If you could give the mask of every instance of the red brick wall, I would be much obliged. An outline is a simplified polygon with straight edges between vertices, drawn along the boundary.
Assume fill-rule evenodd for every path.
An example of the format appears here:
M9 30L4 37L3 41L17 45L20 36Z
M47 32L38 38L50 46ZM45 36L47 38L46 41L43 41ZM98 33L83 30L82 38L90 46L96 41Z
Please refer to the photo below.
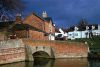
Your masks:
M25 46L21 39L16 39L12 40L0 41L0 48L1 46L0 51L0 64L12 63L13 62L25 61L26 52L25 51ZM1 66L0 65L0 67L1 67Z
M45 22L45 32L50 33L49 27L49 23L47 22Z
M49 22L43 20L36 16L37 15L32 14L27 17L26 18L23 22L23 23L28 24L41 30L43 30L47 32L48 34L50 30L49 26L51 25L52 27L52 31L55 32L55 27Z
M48 36L45 36L43 32L33 31L35 30L29 30L29 34L26 33L28 32L26 30L23 30L19 31L15 31L16 37L19 38L27 38L27 35L28 35L30 36L28 37L34 40L48 40Z
M0 36L0 40L4 40L5 36L1 31Z
M35 15L33 14L32 14L27 17L26 18L23 22L23 23L28 24L41 30L44 30L44 21Z
M52 24L52 23L45 21L37 16L36 16L34 13L30 15L26 17L26 18L23 22L24 24L28 24L39 29L44 31L48 33L54 33L55 32L55 28ZM34 39L35 40L48 40L48 36L44 36L44 33L36 31L30 30L29 32L30 38ZM24 30L20 31L15 31L16 34L18 38L26 38L27 36L27 32ZM51 31L53 32L50 32L50 27L53 29ZM19 17L15 20L19 21Z
M17 24L23 23L22 22L22 17L20 16L16 16L15 21Z
M1 52L2 50L0 57L0 64L4 64L9 63L21 61L25 61L25 48L23 46L22 48L20 47L18 48L12 48L4 49L0 49Z
M55 26L52 26L52 32L55 33Z
M21 30L19 31L15 31L16 36L19 38L26 38L27 36L27 31L25 30Z
M57 57L64 57L65 55L69 57L74 57L72 56L79 57L87 57L88 55L88 46L87 46L83 43L77 43L71 42L73 43L68 42L64 42L50 41L41 41L33 42L30 40L23 42L32 46L52 46L50 47L54 48L55 54L56 52Z
M32 30L30 30L29 33L30 38L34 40L48 40L48 39L45 35L44 37L44 33Z
M52 24L52 23L46 21L45 24L45 30L47 33L54 33L55 32L55 28ZM51 32L50 31L51 29Z

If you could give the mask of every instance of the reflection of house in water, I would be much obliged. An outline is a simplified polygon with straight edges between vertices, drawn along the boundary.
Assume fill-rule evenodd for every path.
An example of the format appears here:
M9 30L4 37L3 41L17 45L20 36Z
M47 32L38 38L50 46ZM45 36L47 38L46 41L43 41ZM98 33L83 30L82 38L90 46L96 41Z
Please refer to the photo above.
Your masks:
M55 27L51 17L48 17L46 12L43 12L42 16L44 17L41 17L37 15L38 14L33 13L28 16L23 20L22 21L22 17L21 14L17 14L16 17L15 21L1 21L0 24L0 38L1 36L0 40L8 39L23 38L30 38L34 40L55 40L54 35L55 31Z
M93 35L97 36L100 35L100 25L96 24L95 25L91 25L85 26L87 27L83 30L82 31L77 28L79 27L74 27L74 30L69 32L68 33L68 39L72 39L81 38L89 38L93 36Z

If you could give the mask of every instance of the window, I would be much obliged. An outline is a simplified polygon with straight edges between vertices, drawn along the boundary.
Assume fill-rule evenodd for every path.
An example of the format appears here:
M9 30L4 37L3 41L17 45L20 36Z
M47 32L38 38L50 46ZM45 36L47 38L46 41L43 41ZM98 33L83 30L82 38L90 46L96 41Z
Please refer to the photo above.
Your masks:
M96 35L96 32L93 32L93 35Z
M78 33L74 33L74 36L78 36Z
M71 34L67 34L70 36L71 36Z

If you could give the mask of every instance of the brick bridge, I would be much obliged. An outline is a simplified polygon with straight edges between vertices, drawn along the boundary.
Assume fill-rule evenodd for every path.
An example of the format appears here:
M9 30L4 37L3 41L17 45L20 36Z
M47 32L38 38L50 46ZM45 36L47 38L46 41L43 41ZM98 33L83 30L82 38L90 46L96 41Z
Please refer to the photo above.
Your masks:
M63 41L40 41L26 40L24 39L23 41L26 45L27 59L28 60L32 61L33 59L34 52L35 53L41 51L47 53L50 57L51 58L75 58L88 57L88 48L84 43L74 42L69 42L65 41L67 42Z
M28 39L22 39L24 40L20 39L16 39L14 40L0 41L0 64L11 63L13 62L26 61L24 60L28 61L32 61L34 60L33 56L36 52L40 52L40 51L44 52L49 55L50 58L77 58L84 57L88 57L88 46L87 46L83 43L71 42L55 41L36 41Z

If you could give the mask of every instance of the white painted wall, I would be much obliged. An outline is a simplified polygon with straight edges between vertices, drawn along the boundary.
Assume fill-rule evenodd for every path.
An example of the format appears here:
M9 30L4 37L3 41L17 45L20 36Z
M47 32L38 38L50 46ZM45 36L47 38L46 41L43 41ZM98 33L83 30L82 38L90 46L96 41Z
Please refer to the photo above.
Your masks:
M98 30L100 30L100 25L98 23Z
M56 32L55 35L56 38L59 34L63 35L60 37L63 38L65 37L66 41L67 39L68 33L64 32L60 27L59 32L60 33Z
M76 31L68 32L68 39L72 39L81 38L87 38L85 37L89 38L89 31L87 30L83 31ZM92 30L93 35L100 35L100 30ZM88 35L85 34L88 33Z
M100 35L100 30L94 30L92 31L93 35Z
M59 31L60 33L64 34L64 32L60 27Z
M83 33L80 31L74 31L72 32L68 32L68 39L70 39L81 38L83 36L81 34Z
M81 37L79 38L87 38L85 37L89 38L89 31L87 30L83 31L81 31ZM88 35L85 34L88 33Z
M49 34L49 40L55 40L55 36L51 34Z

